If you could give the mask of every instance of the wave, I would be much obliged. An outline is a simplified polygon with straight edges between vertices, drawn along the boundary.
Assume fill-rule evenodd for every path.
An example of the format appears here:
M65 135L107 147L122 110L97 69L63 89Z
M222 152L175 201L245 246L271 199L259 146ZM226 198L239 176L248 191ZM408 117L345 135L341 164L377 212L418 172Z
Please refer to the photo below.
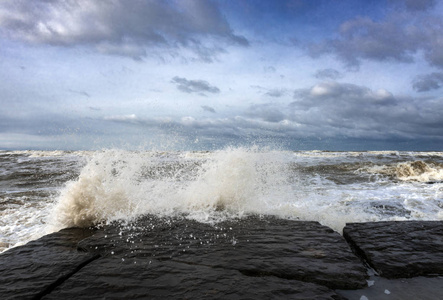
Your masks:
M51 224L59 228L74 226L88 226L102 222L107 222L119 219L132 219L142 214L152 214L173 216L182 215L206 222L216 221L228 217L237 217L247 213L272 213L274 207L269 202L287 189L287 166L277 152L261 153L258 149L231 148L204 155L200 158L196 155L182 154L178 162L167 155L162 158L125 151L111 150L96 153L82 170L77 180L69 182L62 191L53 210Z
M367 167L360 169L370 173L385 175L398 180L402 181L406 181L425 182L430 183L439 182L443 181L443 166L441 163L431 162L427 162L419 160L417 161L411 161L396 163L396 164Z
M118 220L129 221L146 214L169 217L186 217L202 222L212 223L253 214L264 215L274 215L279 217L303 220L317 221L339 232L347 222L416 219L441 219L441 185L418 185L412 182L440 182L443 178L442 158L433 154L426 160L411 160L411 154L405 153L385 152L381 158L380 153L356 152L309 152L271 151L254 148L232 148L211 152L134 152L119 150L107 150L93 153L84 165L76 179L68 182L61 190L48 221L52 230L74 226L84 227Z

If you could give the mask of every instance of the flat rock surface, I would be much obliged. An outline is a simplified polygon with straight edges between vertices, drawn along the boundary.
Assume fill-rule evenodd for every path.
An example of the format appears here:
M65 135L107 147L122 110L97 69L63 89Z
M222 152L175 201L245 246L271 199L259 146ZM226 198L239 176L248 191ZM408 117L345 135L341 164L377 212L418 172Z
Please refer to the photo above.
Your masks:
M75 229L68 229L42 237L25 245L10 249L0 255L0 299L37 299L62 282L72 274L76 272L79 267L90 262L97 256L92 253L78 252L76 248L79 241L93 234L92 230L73 228Z
M358 254L362 256L375 271L381 276L388 278L405 278L418 276L435 275L443 275L443 222L437 221L407 221L395 222L390 222L356 223L347 224L343 231L343 235Z
M172 261L159 261L155 259L142 259L135 262L122 260L114 257L108 257L92 262L42 299L69 299L73 297L77 299L208 299L342 299L335 292L323 286L310 283L283 279L271 276L261 277L254 277L246 276L234 270L215 268L204 266L180 263Z
M381 275L390 278L434 275L443 274L443 222L421 221L364 223L347 224L344 230L345 239L337 233L316 222L293 221L268 217L251 217L209 225L185 219L173 219L145 216L131 223L116 223L92 229L71 228L45 236L24 246L14 248L0 254L0 299L123 299L200 299L360 299L364 296L369 299L403 299L405 295L415 299L441 298L441 277L390 280L377 276L368 277L367 271L362 262L351 250L349 245ZM422 288L410 288L415 285Z
M330 229L315 222L290 221L268 217L252 217L211 225L184 219L161 219L149 215L129 224L116 223L93 229L66 229L0 254L0 299L61 299L65 298L86 299L102 298L111 299L161 298L176 299L193 298L232 299L343 299L333 289L360 288L366 286L366 269L352 252L343 237Z
M443 299L443 277L419 277L407 278L389 279L377 276L371 276L368 282L368 287L363 289L355 290L341 290L336 292L349 300L361 300L365 299L372 300L431 300Z
M125 227L117 226L108 226L94 235L80 242L78 247L105 256L119 257L136 263L141 258L149 258L224 269L236 270L248 276L272 276L319 284L334 289L354 289L366 286L366 269L358 258L353 253L343 237L329 228L314 222L293 221L267 217L268 218L251 217L239 220L220 223L214 226L189 220L173 220L167 222L147 217Z

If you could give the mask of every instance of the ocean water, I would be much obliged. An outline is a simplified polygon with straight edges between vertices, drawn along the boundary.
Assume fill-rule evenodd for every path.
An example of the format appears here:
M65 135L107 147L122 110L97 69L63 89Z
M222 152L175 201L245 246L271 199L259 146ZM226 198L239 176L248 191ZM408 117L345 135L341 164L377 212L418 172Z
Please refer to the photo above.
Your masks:
M183 217L214 224L227 219L240 218L253 214L269 215L298 220L316 220L340 233L347 222L357 222L391 220L443 220L443 152L402 152L394 151L362 152L294 151L279 151L251 147L253 148L227 148L223 150L206 152L183 152L127 151L114 149L99 151L0 151L0 252L65 227L101 224L117 220L130 221L144 214L153 214L161 216Z

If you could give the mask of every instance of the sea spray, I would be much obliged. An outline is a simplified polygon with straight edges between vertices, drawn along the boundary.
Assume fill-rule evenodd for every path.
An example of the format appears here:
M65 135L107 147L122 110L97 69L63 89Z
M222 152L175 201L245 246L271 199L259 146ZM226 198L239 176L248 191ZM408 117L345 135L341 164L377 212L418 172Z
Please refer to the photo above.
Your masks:
M102 151L0 151L0 252L15 245L21 244L63 227L76 226L85 226L118 220L128 221L141 215L149 214L161 217L179 217L192 218L201 222L214 223L231 218L241 218L250 214L273 215L283 218L317 221L340 232L347 222L356 222L394 220L443 220L443 152L409 152L389 151L367 152L277 151L254 147L250 148L228 148L224 150L193 152L126 151L114 149Z
M165 153L164 157L151 153L130 152L117 150L108 150L95 154L83 169L77 180L69 182L62 191L53 210L51 224L56 228L75 226L88 226L101 222L108 222L120 219L129 220L143 214L155 214L165 216L185 216L205 222L216 222L228 217L238 217L248 213L272 214L282 203L281 199L286 197L291 186L287 183L288 171L280 152L262 152L255 148L229 148L227 149L188 158L184 155L176 155ZM274 200L278 204L269 204Z
M152 214L165 217L186 217L202 222L215 223L230 218L239 218L250 214L273 215L285 218L317 221L340 232L347 222L357 222L387 220L428 219L442 219L441 183L431 186L415 178L438 173L442 170L439 156L435 164L409 163L399 153L349 153L311 152L297 153L240 147L208 152L134 152L118 150L108 150L95 153L83 169L77 179L67 183L57 200L49 223L56 229L72 226L85 226L118 220L129 221L143 214ZM406 178L397 175L398 168L404 165L421 166L419 175L415 173ZM393 158L401 162L387 163Z
M413 161L408 161L385 165L376 165L366 166L360 169L362 171L384 176L387 176L401 181L405 181L430 183L439 182L443 181L443 164L434 162L427 162L420 160Z

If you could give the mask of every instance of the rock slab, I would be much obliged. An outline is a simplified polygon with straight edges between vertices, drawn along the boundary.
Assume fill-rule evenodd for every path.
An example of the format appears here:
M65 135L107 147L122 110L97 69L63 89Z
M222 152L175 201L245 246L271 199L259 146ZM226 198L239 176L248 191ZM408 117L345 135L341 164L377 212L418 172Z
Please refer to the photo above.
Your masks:
M316 222L306 222L280 219L269 217L264 218L253 217L211 225L185 219L166 222L153 217L147 217L125 227L117 226L108 226L103 230L79 243L79 247L102 256L119 257L124 260L130 260L137 263L141 258L173 261L193 265L200 265L222 269L236 270L246 275L255 277L270 276L319 284L334 289L356 289L366 286L366 269L352 252L343 237L331 229Z
M107 257L95 261L85 267L45 297L43 299L139 299L289 299L343 299L333 291L323 286L311 283L283 279L271 276L259 277L246 276L235 270L215 268L204 266L152 259L147 263L141 259L136 263Z
M94 230L74 228L75 229L66 229L59 232L48 235L22 246L17 247L0 254L0 299L38 299L52 290L67 278L78 271L78 269L99 257L93 253L81 252L77 251L77 243L81 240L93 234Z
M437 221L389 221L387 222L351 223L346 225L343 231L343 235L358 255L360 255L379 275L388 278L406 278L418 276L437 275L443 275L443 222Z
M0 254L0 299L104 299L165 299L201 299L343 299L333 288L359 288L366 285L366 270L339 234L315 222L290 221L267 217L252 217L210 225L184 219L163 219L152 216L146 216L130 224L117 223L93 229L66 229Z

